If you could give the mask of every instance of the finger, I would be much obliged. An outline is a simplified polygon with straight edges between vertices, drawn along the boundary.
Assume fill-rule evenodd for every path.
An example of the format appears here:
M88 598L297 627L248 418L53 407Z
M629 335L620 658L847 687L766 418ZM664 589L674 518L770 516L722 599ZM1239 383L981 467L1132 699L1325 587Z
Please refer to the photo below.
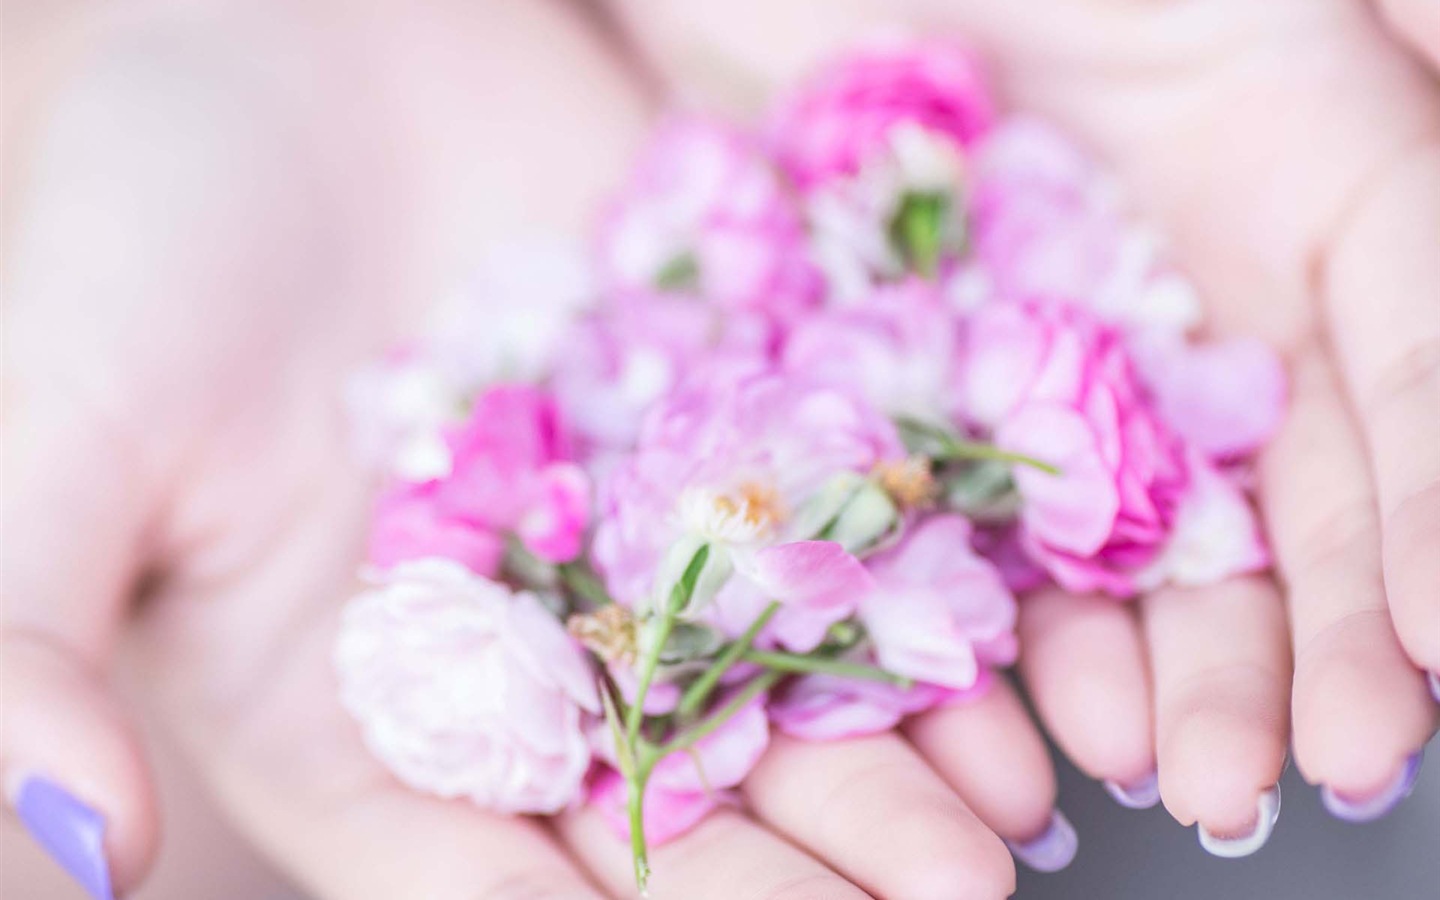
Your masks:
M1374 497L1368 483L1362 449L1324 353L1302 353L1293 367L1294 395L1287 421L1261 460L1263 495L1278 567L1288 591L1295 663L1293 694L1294 744L1297 765L1306 779L1347 797L1370 797L1390 783L1431 732L1435 713L1419 675L1404 654L1390 622L1383 584Z
M1102 596L1072 596L1052 587L1022 601L1019 624L1021 655L1019 668L1039 716L1056 742L1081 771L1103 782L1116 801L1130 808L1147 808L1158 803L1150 677L1140 625L1132 607Z
M869 895L797 848L774 835L734 809L720 809L686 835L650 851L652 874L648 896L654 900L730 900L740 897L762 900L861 900ZM620 840L594 809L587 809L562 816L556 824L563 840L611 894L617 897L637 896L628 842Z
M745 782L744 793L757 817L875 895L888 898L1004 898L1015 891L1015 870L1010 855L998 837L978 819L909 744L890 733L829 743L775 737L766 755Z
M1278 592L1268 578L1238 578L1203 588L1166 588L1142 599L1142 620L1150 651L1155 690L1158 770L1161 795L1168 810L1182 824L1198 823L1202 845L1217 855L1244 855L1260 848L1275 822L1264 806L1283 770L1288 736L1289 655L1283 608Z
M1381 12L1394 31L1426 56L1434 67L1440 68L1440 5L1431 0L1377 0Z
M112 697L103 675L119 620L142 558L137 542L146 514L147 497L127 441L98 423L100 419L79 401L34 384L26 372L7 379L4 422L7 480L1 499L4 539L0 541L0 592L4 605L0 633L0 764L10 805L38 841L96 897L135 887L151 864L158 840L158 817L153 786L136 733Z
M1440 673L1440 252L1440 138L1435 139L1391 169L1364 197L1333 244L1325 266L1325 296L1346 389L1361 424L1368 447L1380 516L1385 585L1395 629L1410 658L1423 669ZM1435 93L1436 129L1440 131L1440 93Z
M601 900L605 895L591 884L546 828L533 820L488 813L464 802L429 798L387 781L352 801L334 807L331 815L316 820L293 854L301 867L293 869L317 897L351 900L392 900L399 897L505 900Z
M1074 830L1055 806L1057 788L1052 764L1043 741L1012 686L1000 677L980 699L941 707L911 718L903 731L928 762L985 824L1005 839L1014 854L1032 868L1050 872L1065 867L1073 858L1077 847Z

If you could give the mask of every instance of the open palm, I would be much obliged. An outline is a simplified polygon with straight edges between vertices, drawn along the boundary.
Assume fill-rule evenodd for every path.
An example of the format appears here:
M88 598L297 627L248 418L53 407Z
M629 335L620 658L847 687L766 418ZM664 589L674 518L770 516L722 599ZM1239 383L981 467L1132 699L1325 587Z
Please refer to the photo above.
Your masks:
M116 883L134 884L153 849L155 820L141 754L93 675L126 621L153 695L248 833L317 894L336 897L585 896L628 891L626 850L583 813L548 828L405 792L368 757L335 700L328 656L338 603L348 594L370 495L348 462L335 397L345 374L420 314L415 304L461 275L474 246L520 229L577 228L643 128L647 85L558 8L498 11L458 5L383 34L352 34L381 64L333 45L329 57L260 29L238 48L220 20L156 62L157 29L142 29L56 104L7 261L4 732L0 755L6 775L43 771L107 813ZM1254 828L1256 796L1279 778L1289 737L1293 630L1295 751L1306 777L1357 798L1380 789L1435 727L1421 669L1440 670L1440 377L1440 148L1440 97L1432 80L1358 0L1133 4L1116 2L786 3L696 3L617 6L664 81L742 105L873 25L945 28L970 37L992 61L1007 99L1058 119L1114 165L1143 208L1163 222L1209 300L1216 329L1260 333L1287 351L1296 381L1291 421L1261 462L1261 491L1291 617L1276 586L1258 579L1146 598L1137 605L1045 594L1024 604L1022 672L1049 729L1085 772L1127 787L1158 769L1163 798L1176 817L1228 836ZM997 834L1020 844L1046 829L1055 795L1047 758L1016 697L1003 684L975 705L937 710L896 734L816 748L779 740L748 786L751 813L724 812L656 858L661 896L1002 896L1015 877ZM256 47L278 48L279 63L256 69Z

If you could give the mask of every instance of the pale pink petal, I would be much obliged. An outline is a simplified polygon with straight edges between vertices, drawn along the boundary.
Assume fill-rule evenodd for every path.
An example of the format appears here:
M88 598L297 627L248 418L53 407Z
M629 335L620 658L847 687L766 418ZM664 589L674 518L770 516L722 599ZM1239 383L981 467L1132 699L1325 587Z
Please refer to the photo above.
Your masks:
M808 652L818 646L830 626L854 614L860 603L873 588L873 579L861 563L838 543L827 541L802 541L768 547L736 559L737 569L756 586L760 594L783 604L772 624L773 635L786 647L797 652Z
M768 746L769 734L764 695L759 695L712 733L701 740L688 752L678 752L665 757L656 765L651 782L664 790L675 792L704 792L737 786L756 764ZM724 696L717 702L723 706Z
M1263 570L1270 565L1270 555L1252 508L1239 488L1197 453L1191 453L1191 487L1182 501L1168 542L1157 559L1135 577L1139 589L1152 589L1164 583L1192 586L1212 584L1237 575Z
M1137 359L1162 415L1177 432L1212 459L1229 459L1249 454L1266 442L1278 427L1287 402L1287 377L1281 360L1269 346L1257 339L1237 338L1209 344L1191 345L1178 342L1137 348Z

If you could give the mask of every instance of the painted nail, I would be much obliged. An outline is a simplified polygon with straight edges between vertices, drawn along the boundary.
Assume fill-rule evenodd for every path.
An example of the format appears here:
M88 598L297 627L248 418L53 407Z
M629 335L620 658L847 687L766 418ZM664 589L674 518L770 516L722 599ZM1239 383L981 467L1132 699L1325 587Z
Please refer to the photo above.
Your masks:
M1059 810L1055 810L1045 831L1039 836L1024 843L1013 841L1006 842L1015 857L1036 871L1047 873L1060 871L1070 864L1077 852L1078 842L1075 830L1067 818Z
M1197 826L1200 845L1212 855L1224 858L1239 858L1251 855L1263 847L1272 833L1281 809L1281 792L1278 784L1261 794L1258 799L1256 824L1248 835L1223 837L1212 834L1202 824Z
M1440 704L1440 672L1432 672L1427 673L1428 682L1431 693L1436 702Z
M1344 796L1326 786L1321 787L1320 792L1323 805L1334 816L1345 821L1360 823L1373 821L1386 815L1410 795L1415 786L1423 759L1423 749L1409 756L1391 782L1382 790L1367 798L1356 798Z
M1144 777L1127 785L1109 780L1103 782L1104 788L1117 803L1126 808L1139 810L1152 808L1160 801L1160 795L1158 785L1158 775L1153 772Z
M103 844L105 821L101 815L52 782L38 777L30 777L23 782L15 795L14 806L18 816L33 838L96 900L114 900Z

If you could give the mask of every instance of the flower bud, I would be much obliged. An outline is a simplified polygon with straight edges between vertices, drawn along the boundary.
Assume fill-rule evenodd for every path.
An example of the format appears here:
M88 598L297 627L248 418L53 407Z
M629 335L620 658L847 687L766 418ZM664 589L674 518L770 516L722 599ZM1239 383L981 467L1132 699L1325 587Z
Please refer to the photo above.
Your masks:
M675 542L662 560L654 583L655 587L647 612L653 615L662 614L670 604L678 602L678 606L670 611L680 619L692 619L711 602L729 579L734 570L730 554L722 546L707 542L704 538L687 534Z
M849 553L858 554L881 543L899 524L901 512L886 490L873 480L857 473L845 472L835 476L802 508L796 522L798 533L819 539L837 542Z

